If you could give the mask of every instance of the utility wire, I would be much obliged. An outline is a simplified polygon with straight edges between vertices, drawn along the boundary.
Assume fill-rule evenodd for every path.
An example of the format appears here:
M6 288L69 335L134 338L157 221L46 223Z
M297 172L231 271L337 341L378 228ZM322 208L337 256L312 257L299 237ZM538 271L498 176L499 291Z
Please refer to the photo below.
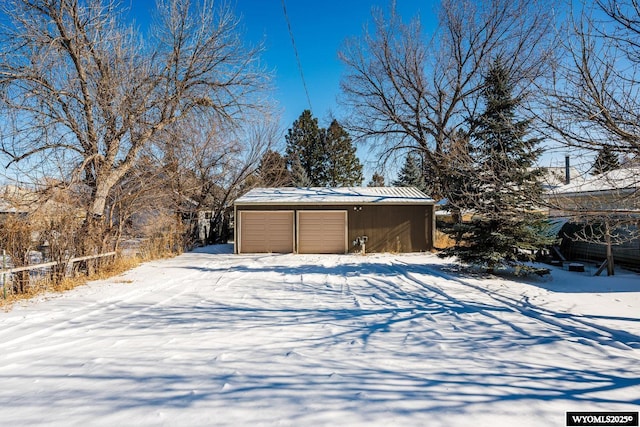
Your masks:
M300 59L296 45L293 33L290 22L285 3L285 0L281 0L282 5L285 19L287 24L291 40L299 71L303 85L309 107L310 111L313 111L309 94Z

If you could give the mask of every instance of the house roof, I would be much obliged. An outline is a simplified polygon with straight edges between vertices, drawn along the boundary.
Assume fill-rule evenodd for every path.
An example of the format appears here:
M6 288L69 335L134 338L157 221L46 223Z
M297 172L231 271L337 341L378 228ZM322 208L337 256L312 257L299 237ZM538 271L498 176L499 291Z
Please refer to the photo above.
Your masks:
M17 212L16 208L12 206L8 203L5 201L0 199L0 213L15 213Z
M554 189L566 185L566 166L552 166L540 168L544 171L541 180L543 186L548 189ZM573 183L583 182L584 179L580 171L572 165L569 169L569 174L570 182Z
M235 201L235 205L308 205L327 204L331 205L362 204L382 204L391 205L398 204L429 205L434 204L435 201L414 187L343 187L337 188L315 187L307 188L281 187L279 188L255 188Z
M0 213L7 214L13 214L28 213L28 210L18 207L15 206L11 203L4 199L0 198Z
M608 193L624 191L636 191L640 189L640 166L631 166L613 170L602 174L597 175L585 180L557 187L553 193L567 195L573 194L575 195L589 193Z

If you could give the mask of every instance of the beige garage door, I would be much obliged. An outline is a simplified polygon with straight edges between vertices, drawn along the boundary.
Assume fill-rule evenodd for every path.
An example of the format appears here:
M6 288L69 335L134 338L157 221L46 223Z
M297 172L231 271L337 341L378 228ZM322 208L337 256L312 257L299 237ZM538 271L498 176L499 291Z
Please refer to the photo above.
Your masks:
M347 211L298 211L298 253L345 253L347 249Z
M294 211L240 211L240 234L239 238L240 242L239 252L244 253L293 253Z

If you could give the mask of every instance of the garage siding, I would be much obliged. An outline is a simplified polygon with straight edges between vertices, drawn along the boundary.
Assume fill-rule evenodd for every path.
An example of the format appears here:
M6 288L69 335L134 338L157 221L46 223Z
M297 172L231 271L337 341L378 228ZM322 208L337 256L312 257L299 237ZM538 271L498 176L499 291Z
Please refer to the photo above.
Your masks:
M240 246L239 251L242 253L290 253L294 251L294 211L240 211Z
M367 252L395 252L399 253L429 251L433 246L433 207L417 205L411 206L382 206L368 205L359 210L350 210L349 221L349 242L353 241L359 236L367 235L368 239L366 247ZM352 246L349 251L358 251L360 247Z
M316 253L323 254L331 253L336 254L346 253L347 249L347 211L298 211L298 252L304 254Z
M340 210L347 213L347 252L360 252L360 247L351 244L357 237L365 235L369 238L366 248L367 252L413 252L428 251L433 248L433 234L435 229L434 212L434 205L346 205L340 206L325 204L310 205L292 204L287 206L269 205L251 206L245 205L237 207L238 233L242 227L239 216L245 212L279 212L283 210L295 212L294 222L300 212L329 211L336 211ZM293 235L293 240L298 242L297 230ZM290 252L301 251L294 246ZM238 251L247 252L244 248L237 248ZM240 235L235 237L240 241ZM310 248L301 248L308 251Z

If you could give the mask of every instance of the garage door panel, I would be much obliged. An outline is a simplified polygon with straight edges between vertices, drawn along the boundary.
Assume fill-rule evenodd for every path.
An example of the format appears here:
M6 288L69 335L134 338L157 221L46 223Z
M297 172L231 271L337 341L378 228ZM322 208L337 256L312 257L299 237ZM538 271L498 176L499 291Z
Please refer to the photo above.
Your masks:
M293 252L293 231L294 215L293 211L242 211L240 214L240 222L241 226L240 237L241 242L240 251L244 253L288 253Z
M346 253L347 217L346 211L300 211L298 214L298 253Z

